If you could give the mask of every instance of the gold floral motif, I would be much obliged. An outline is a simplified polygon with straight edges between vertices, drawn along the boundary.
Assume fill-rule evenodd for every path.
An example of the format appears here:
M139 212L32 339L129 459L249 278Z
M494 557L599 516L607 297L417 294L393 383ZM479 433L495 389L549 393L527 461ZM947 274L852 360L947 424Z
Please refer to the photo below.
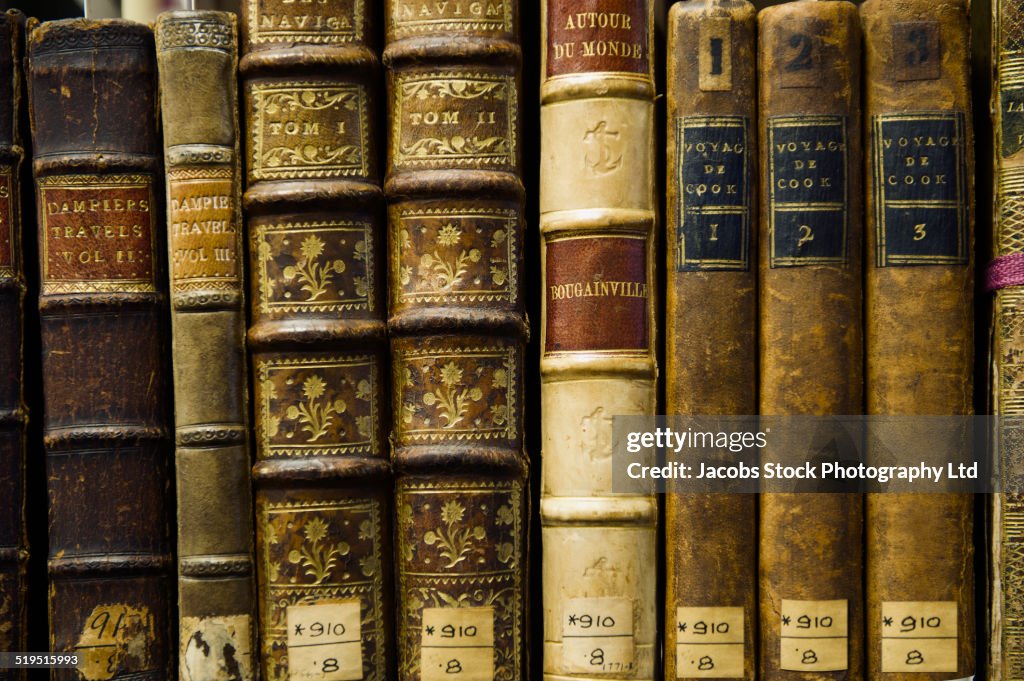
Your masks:
M261 312L339 312L347 310L373 310L375 306L371 282L374 278L373 244L369 237L370 225L344 221L316 221L257 226L251 245L257 254L256 280Z
M422 396L423 402L428 406L436 406L440 417L446 420L443 428L451 428L463 420L470 402L476 402L483 398L483 394L479 387L468 388L460 385L463 377L463 370L453 361L444 365L441 369L441 379L442 387Z
M359 562L361 572L366 577L371 577L377 573L380 569L380 561L378 557L374 555L364 556Z
M513 543L504 542L497 545L496 551L498 560L510 568L514 568L516 563L514 555L515 551Z
M473 99L481 97L503 100L505 96L505 84L498 82L483 82L478 80L454 79L422 81L403 83L402 88L402 96L423 99L430 97L462 99Z
M395 231L391 242L392 296L398 303L413 302L441 302L447 304L462 302L516 300L516 217L514 211L487 208L469 209L406 210L399 216L401 228Z
M356 94L351 91L340 91L308 90L277 92L266 95L263 99L263 111L269 115L274 115L280 112L301 109L317 111L335 107L341 105L350 111L354 111L358 104Z
M297 278L303 283L301 290L307 291L310 295L308 300L315 300L326 292L328 286L334 274L342 274L345 270L345 263L339 259L326 263L322 263L317 260L324 250L325 243L315 235L309 235L303 240L300 249L305 258L296 265L285 267L283 273L285 280L291 280Z
M307 442L314 442L325 435L333 421L332 415L340 415L346 411L347 406L343 399L320 401L325 392L325 385L322 378L318 374L313 374L304 381L302 390L308 402L289 406L286 412L286 417L290 420L298 420L302 425L302 430L311 434Z
M455 500L451 500L442 505L441 518L445 526L427 532L424 536L424 543L429 546L437 545L440 549L440 555L449 562L444 568L451 568L464 560L471 549L473 540L482 540L487 537L483 526L475 526L471 528L455 528L457 524L461 522L465 513L465 508Z
M479 249L461 249L458 255L450 258L439 254L439 249L435 248L432 253L424 253L420 260L420 266L432 273L435 278L437 288L441 290L449 290L462 279L468 270L468 264L478 262L481 256ZM463 232L453 224L449 222L439 230L436 240L439 247L451 247L459 244Z
M508 150L507 140L499 136L482 137L478 136L467 137L460 135L454 135L449 138L440 138L430 137L418 139L414 143L402 146L401 153L408 156L458 155L507 154Z
M348 544L343 541L333 545L320 545L327 535L329 524L320 518L313 518L306 523L304 529L305 539L299 549L291 551L288 556L289 563L298 564L305 569L305 574L314 578L313 585L318 585L325 581L336 564L339 557L348 555L350 548ZM307 549L306 542L310 544Z
M354 252L353 257L356 261L365 262L368 256L368 247L365 240L358 240L354 246Z
M262 156L263 165L268 169L272 169L284 166L305 165L327 165L338 162L349 164L359 164L358 146L352 145L344 145L337 147L329 145L318 146L310 144L304 144L293 147L279 146L270 148Z

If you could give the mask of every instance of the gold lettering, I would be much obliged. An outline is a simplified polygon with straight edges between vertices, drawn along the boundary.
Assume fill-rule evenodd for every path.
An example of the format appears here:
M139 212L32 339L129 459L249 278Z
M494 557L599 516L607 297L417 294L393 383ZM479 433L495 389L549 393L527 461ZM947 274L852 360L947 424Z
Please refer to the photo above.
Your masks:
M648 298L648 285L642 282L596 280L592 281L553 285L549 287L550 300L558 300L589 297L611 297Z
M411 125L457 125L459 122L459 111L447 111L435 112L431 111L422 113L418 112L414 112L410 113Z
M628 43L621 41L615 41L598 40L594 41L581 41L582 57L606 57L610 56L641 60L644 55L641 43Z
M631 30L631 16L623 13L607 12L580 12L567 15L565 30L580 29L591 29L595 28L619 30Z

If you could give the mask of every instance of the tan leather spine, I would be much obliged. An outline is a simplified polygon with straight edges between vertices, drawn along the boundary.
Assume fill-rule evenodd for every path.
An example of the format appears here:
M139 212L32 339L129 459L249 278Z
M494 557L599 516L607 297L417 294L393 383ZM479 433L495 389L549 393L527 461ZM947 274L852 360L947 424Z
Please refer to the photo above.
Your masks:
M547 680L578 678L653 679L657 665L656 551L658 504L655 496L615 495L612 489L612 416L655 414L656 402L654 235L657 224L654 160L653 5L645 0L586 1L548 0L542 4L540 222L542 245L541 433L543 458L541 508L543 553L544 673ZM617 638L595 637L579 625L582 614L608 619Z
M760 299L760 410L765 415L845 415L863 412L861 293L863 216L860 105L860 28L854 4L844 1L800 0L761 11L759 21L761 190ZM761 495L760 542L761 673L763 679L861 679L863 674L862 497L856 494L772 493ZM823 642L791 638L797 624L785 601L812 602L798 606L811 615L825 602L840 601L827 610L835 626L814 633L841 635L840 618L846 616L846 641L829 650Z
M1024 496L1019 492L1024 481L1019 417L1024 416L1024 393L1021 382L1024 377L1024 288L1018 285L996 290L993 310L991 359L994 373L991 386L993 413L1003 418L998 434L996 460L1002 468L1002 483L1016 490L992 495L992 580L989 586L991 613L989 678L998 681L1024 677L1024 585L1018 577L1024 569ZM1020 219L1024 214L1024 43L1024 6L1005 0L993 0L992 52L996 80L993 87L994 159L996 196L992 257L997 258L1008 256L1021 257L1024 244Z
M524 350L527 328L522 287L523 261L522 106L518 0L490 3L426 3L392 0L386 3L386 46L383 54L390 105L386 189L388 203L390 332L392 352L393 462L396 474L397 657L399 681L445 681L456 677L484 681L519 681L527 677L528 464L524 449Z
M921 415L960 415L972 413L973 331L973 177L968 18L965 0L869 0L860 8L866 44L866 146L873 158L867 173L868 259L866 282L866 386L868 414ZM973 496L950 494L877 494L867 499L867 600L868 678L876 680L938 680L971 676L976 669L972 527ZM887 602L926 602L955 608L956 625L943 624L956 639L908 650L885 624ZM956 457L960 452L948 447L956 440L944 433L929 449ZM941 199L945 207L926 204Z
M757 413L756 180L757 155L756 10L746 0L700 0L673 5L669 11L667 47L667 184L666 231L668 284L666 294L666 414L752 415ZM666 586L664 651L665 679L694 679L726 676L751 680L757 676L757 496L749 494L668 494L665 499ZM741 608L742 618L741 646L700 645L691 634L693 625L679 608Z
M379 144L385 112L380 100L380 65L375 46L378 6L361 0L326 0L317 3L282 0L247 0L243 8L241 73L245 118L247 188L244 195L251 269L249 348L252 362L256 463L253 468L262 681L300 679L384 681L394 676L392 588L391 502L393 491L386 446L389 431L383 215Z
M175 404L177 503L179 678L183 681L253 680L256 625L246 363L245 359L244 255L238 127L236 18L231 13L177 11L161 14L155 26L162 113L168 214L166 226L169 264Z

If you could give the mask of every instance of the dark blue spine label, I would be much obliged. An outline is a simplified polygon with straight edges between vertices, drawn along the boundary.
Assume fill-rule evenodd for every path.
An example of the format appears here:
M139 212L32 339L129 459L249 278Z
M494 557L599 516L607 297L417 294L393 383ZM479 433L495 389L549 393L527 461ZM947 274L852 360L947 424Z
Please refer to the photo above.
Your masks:
M676 120L677 179L678 187L676 245L678 271L748 271L750 266L750 157L748 153L748 119L744 117L723 116L719 117L685 117Z
M1019 152L1024 146L1024 87L1015 85L1014 87L1001 87L999 93L999 105L1001 109L1000 122L1001 152L1003 158L1007 158Z
M965 264L969 261L966 244L968 215L964 116L962 112L927 112L876 116L873 120L873 163L876 230L876 263L878 267L948 264Z
M841 116L815 116L771 117L768 122L770 253L769 263L771 268L813 265L846 265L848 257L848 163L846 118Z

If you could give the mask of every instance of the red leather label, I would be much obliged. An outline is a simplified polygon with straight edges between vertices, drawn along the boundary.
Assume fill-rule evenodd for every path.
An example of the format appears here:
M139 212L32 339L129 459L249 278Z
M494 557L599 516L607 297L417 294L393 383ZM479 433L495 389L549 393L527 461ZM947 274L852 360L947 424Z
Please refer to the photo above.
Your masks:
M546 332L545 353L584 351L647 351L649 347L648 311L650 294L646 263L647 242L645 236L623 236L571 237L548 242L546 246Z
M647 2L632 0L547 0L547 78L578 73L613 72L649 75L649 60Z

